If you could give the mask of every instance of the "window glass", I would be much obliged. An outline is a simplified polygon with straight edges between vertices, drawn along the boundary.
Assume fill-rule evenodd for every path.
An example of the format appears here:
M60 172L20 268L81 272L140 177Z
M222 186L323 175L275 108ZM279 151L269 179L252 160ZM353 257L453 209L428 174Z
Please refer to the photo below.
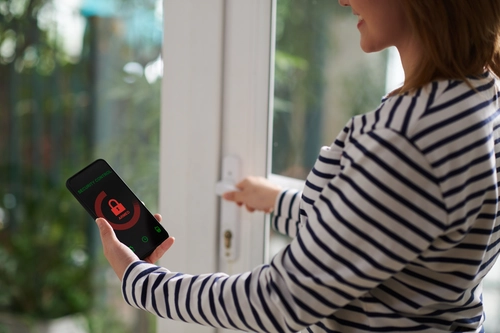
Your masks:
M300 0L277 0L274 100L272 173L304 180L312 167L321 146L329 145L351 116L375 109L386 91L386 79L389 58L387 52L368 54L361 52L359 45L359 33L356 28L357 18L335 1L323 0L312 1Z
M158 190L160 92L162 69L161 51L162 33L162 0L121 1L101 0L13 0L0 2L0 102L3 108L0 117L0 262L0 332L9 330L31 332L24 322L34 323L49 320L54 326L66 320L72 332L155 332L155 318L142 311L132 309L122 301L119 281L104 260L95 224L64 186L67 178L97 158L105 158L153 212L157 212Z

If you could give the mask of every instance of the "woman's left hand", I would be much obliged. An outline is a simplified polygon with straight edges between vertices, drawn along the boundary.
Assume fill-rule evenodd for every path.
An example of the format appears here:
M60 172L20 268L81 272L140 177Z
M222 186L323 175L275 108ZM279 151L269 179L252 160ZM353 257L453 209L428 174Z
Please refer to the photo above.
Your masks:
M121 280L127 267L132 263L139 260L136 254L128 247L118 240L110 224L103 218L97 218L96 222L98 226L105 256L118 277ZM167 250L173 245L175 240L173 237L169 237L153 251L151 255L145 259L146 262L153 263L160 259ZM157 214L154 217L161 223L161 215Z

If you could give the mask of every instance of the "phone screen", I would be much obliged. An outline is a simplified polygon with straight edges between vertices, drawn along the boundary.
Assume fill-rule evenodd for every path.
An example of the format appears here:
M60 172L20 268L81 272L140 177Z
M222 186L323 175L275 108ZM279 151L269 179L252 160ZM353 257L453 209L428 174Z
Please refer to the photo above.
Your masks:
M112 227L118 239L133 250L140 259L144 259L152 253L156 247L169 237L167 232L105 160L99 159L94 162L67 180L66 186L93 218L104 217Z

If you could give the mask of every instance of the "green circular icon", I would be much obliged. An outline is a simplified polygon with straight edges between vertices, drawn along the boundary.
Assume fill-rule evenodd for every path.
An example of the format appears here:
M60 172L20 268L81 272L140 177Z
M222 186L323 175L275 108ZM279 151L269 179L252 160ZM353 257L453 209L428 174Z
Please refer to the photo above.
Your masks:
M143 235L142 240L144 243L148 242L148 237L144 236Z

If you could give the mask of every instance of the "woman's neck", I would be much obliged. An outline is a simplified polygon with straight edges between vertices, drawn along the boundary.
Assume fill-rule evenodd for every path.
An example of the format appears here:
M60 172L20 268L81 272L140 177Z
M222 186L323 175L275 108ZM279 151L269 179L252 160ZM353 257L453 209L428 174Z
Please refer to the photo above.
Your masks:
M418 69L422 55L422 49L418 43L413 39L408 38L405 43L396 47L399 53L404 72L406 78L413 76Z

